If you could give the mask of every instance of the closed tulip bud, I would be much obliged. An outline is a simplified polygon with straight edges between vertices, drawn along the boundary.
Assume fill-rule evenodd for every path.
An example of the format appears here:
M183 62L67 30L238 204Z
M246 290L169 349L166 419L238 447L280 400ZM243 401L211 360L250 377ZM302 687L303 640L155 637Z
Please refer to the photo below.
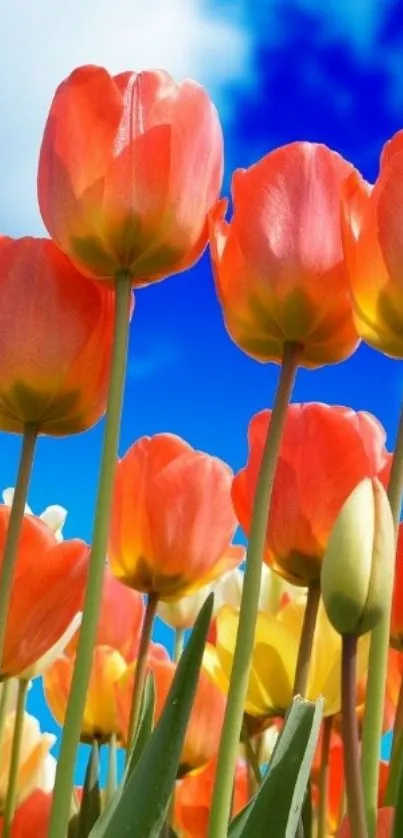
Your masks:
M390 576L393 572L395 548L395 536L392 515L386 492L377 478L361 481L346 500L332 530L322 568L321 581L324 604L330 621L336 630L343 635L351 634L359 636L372 630L380 620L388 604L390 581Z

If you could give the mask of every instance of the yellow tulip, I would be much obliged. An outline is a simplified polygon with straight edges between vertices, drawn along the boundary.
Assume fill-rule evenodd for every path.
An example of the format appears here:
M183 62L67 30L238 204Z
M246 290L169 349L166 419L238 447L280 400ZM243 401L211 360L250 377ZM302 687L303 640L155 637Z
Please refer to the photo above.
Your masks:
M287 605L274 617L259 611L249 684L245 706L245 713L258 718L283 715L291 703L294 677L306 601L304 596ZM341 638L332 627L321 602L313 644L307 694L307 699L314 700L323 695L325 702L325 716L337 714L341 707L340 683L341 653ZM204 667L223 692L227 692L232 664L238 621L238 612L229 606L224 606L217 615L217 637L215 646L208 645L204 659ZM366 637L359 642L357 681L364 675L367 663L368 642Z

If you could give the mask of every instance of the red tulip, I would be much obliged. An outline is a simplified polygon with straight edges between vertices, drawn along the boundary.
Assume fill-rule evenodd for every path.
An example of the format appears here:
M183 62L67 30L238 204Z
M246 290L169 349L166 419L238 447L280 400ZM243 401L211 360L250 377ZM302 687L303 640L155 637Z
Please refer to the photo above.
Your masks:
M30 668L52 648L64 633L82 607L87 574L89 547L79 539L69 540L59 543L48 526L35 516L25 515L22 521L15 571L7 618L6 633L0 674L4 677L17 676ZM8 507L0 505L0 568L2 559L10 512Z
M179 598L210 581L241 562L245 551L230 544L236 527L236 519L230 495L232 474L228 466L218 459L193 449L179 437L168 434L158 434L151 438L145 437L136 442L117 465L108 553L109 563L113 573L126 584L145 593L154 593L166 600Z
M93 655L91 674L82 723L81 741L91 741L95 738L106 742L113 733L122 741L126 734L122 728L117 706L116 686L135 658L138 649L144 613L144 604L141 596L123 585L106 569L104 579L100 614L99 614L97 635ZM43 680L46 699L53 715L61 726L64 722L75 661L79 632L77 632L64 655L53 663L44 674Z
M348 179L343 190L342 210L344 251L348 269L355 325L360 335L368 344L392 357L403 358L403 278L402 267L403 249L401 232L402 224L403 178L403 132L399 131L383 148L378 178L373 188L355 172Z
M344 159L324 146L305 142L297 142L274 150L247 170L239 170L234 174L232 187L234 212L230 223L225 221L226 201L219 202L211 213L210 239L216 287L228 331L236 344L248 354L261 361L281 361L285 342L299 343L301 350L299 360L302 365L312 367L340 361L353 353L359 341L353 322L346 267L343 256L341 232L340 205L342 185L353 170Z
M319 580L322 561L332 527L344 502L355 487L366 477L379 477L385 484L388 476L391 456L385 450L385 432L379 422L368 413L356 413L348 408L313 403L301 405L291 405L288 410L275 479L266 537L264 561L293 584L305 585ZM249 428L249 461L234 479L232 492L235 509L242 527L249 535L256 484L271 411L263 411L252 419Z
M398 650L403 651L403 526L399 524L397 548L394 585L391 619L391 644Z
M85 66L77 69L58 87L52 103L44 134L39 162L38 191L41 213L48 231L64 252L86 273L103 280L124 271L133 276L133 285L143 285L190 267L200 256L207 242L207 214L218 196L222 180L223 160L222 134L217 112L203 89L194 82L188 80L178 85L163 71L128 72L112 77L101 67Z
M32 838L32 836L37 836L37 838L44 838L47 834L50 817L52 798L50 794L37 790L17 808L12 822L10 838ZM0 818L0 837L3 833L3 825L2 818Z
M80 432L90 427L100 419L105 411L109 373L114 310L114 294L83 277L51 241L43 239L24 238L16 240L2 240L0 250L0 428L5 431L22 432L27 422L36 425L41 433L60 435Z
M378 810L376 836L376 838L392 838L393 831L394 817L395 810L391 807L386 807ZM345 818L337 835L337 838L354 838L354 837L350 829L349 819Z
M209 762L204 768L197 772L189 774L177 783L175 794L175 826L183 838L206 838L216 769L216 759ZM235 816L248 802L248 775L246 763L239 759L236 766L232 810L232 815Z

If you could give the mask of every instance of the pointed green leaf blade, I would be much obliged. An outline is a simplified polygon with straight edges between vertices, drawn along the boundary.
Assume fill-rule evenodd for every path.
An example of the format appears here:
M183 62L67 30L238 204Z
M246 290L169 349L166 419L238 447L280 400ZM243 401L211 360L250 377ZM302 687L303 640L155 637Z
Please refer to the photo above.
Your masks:
M286 717L285 723L274 750L268 771L259 790L251 802L232 822L228 833L231 838L258 838L262 835L269 834L271 838L295 838L309 779L311 766L318 737L323 713L323 701L320 700L315 704L296 697Z
M150 838L158 838L162 828L175 782L187 726L197 685L207 634L211 619L214 597L210 595L201 610L188 643L180 659L166 704L159 721L126 783L119 801L105 827L91 834L91 838Z
M87 767L80 809L77 820L75 834L77 838L88 838L94 825L100 816L101 810L101 800L99 784L99 747L97 741L94 741L92 747Z

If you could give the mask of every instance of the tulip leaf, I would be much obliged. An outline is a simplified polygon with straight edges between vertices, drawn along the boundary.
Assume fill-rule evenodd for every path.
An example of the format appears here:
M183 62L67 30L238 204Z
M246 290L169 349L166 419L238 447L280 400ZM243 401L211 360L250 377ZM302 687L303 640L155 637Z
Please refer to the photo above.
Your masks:
M323 700L319 699L315 704L296 697L286 717L284 725L275 747L268 770L260 788L250 803L231 823L228 835L232 838L258 838L265 834L270 834L270 838L295 838L300 821L314 753L319 733L323 712Z
M186 730L196 690L207 634L211 620L214 597L210 595L201 609L189 641L180 659L162 715L125 784L120 799L102 828L91 832L91 838L112 838L128 836L132 838L158 838L162 829L177 776Z
M87 767L80 809L77 819L75 832L76 838L88 838L94 825L97 821L101 813L101 800L99 784L99 749L98 742L95 740L92 745Z
M139 722L135 738L125 769L124 775L121 783L113 797L108 804L95 824L90 834L90 838L101 838L113 817L116 809L122 796L124 788L128 781L141 756L151 734L153 722L155 703L155 697L154 682L151 673L147 673L146 680L139 717Z

